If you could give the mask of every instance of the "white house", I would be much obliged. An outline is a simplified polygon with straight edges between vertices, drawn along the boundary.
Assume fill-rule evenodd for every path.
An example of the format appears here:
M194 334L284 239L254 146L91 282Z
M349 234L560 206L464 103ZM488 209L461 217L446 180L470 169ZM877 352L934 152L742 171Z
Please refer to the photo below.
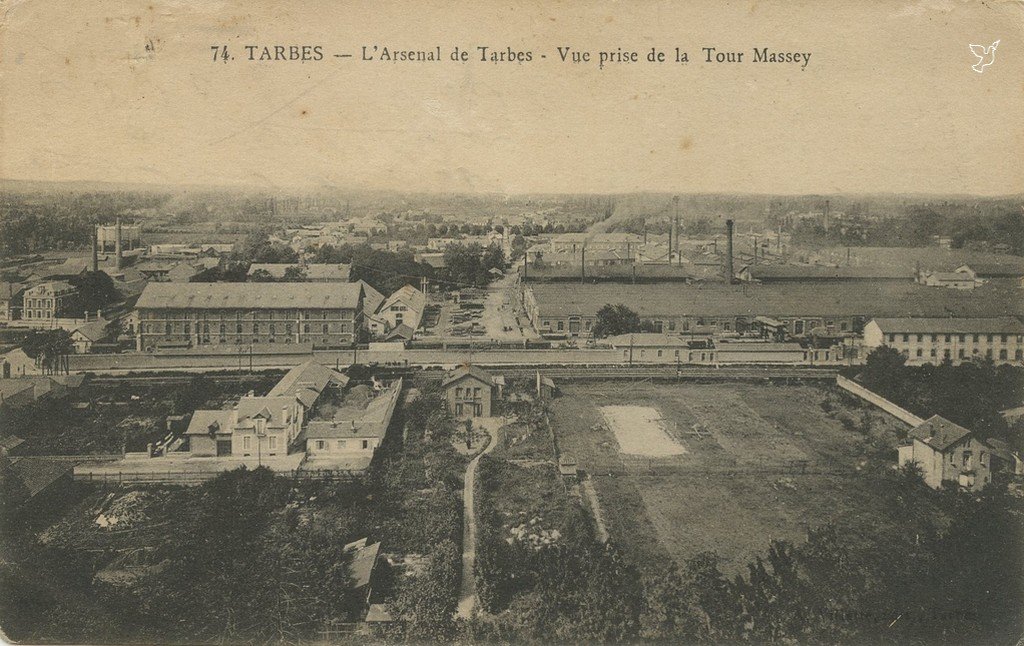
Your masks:
M406 285L389 296L382 302L373 315L367 317L367 324L371 333L377 336L385 335L392 330L403 325L414 331L419 328L426 302L425 294L410 285Z
M1013 465L1003 465L1001 455L1008 452L999 447L995 451L987 444L973 437L969 430L939 416L935 415L909 432L906 443L898 448L898 460L901 467L910 463L918 463L926 485L939 489L945 482L950 481L972 491L978 491L991 482L992 474L1004 468L1013 468Z

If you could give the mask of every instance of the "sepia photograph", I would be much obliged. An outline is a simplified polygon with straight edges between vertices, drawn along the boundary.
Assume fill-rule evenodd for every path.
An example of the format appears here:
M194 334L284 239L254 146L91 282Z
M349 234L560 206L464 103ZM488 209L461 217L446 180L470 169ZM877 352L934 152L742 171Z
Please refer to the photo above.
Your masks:
M1018 645L1024 642L1024 7L1020 0L508 0L479 2L374 0L0 0L0 642L85 645L642 644Z

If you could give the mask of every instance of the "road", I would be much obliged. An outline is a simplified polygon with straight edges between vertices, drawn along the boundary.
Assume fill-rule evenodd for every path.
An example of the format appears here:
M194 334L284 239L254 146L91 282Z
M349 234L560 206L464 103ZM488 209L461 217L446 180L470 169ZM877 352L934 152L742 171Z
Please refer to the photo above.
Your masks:
M517 342L527 339L540 339L539 335L532 329L524 311L520 315L521 305L518 300L520 275L511 269L507 275L489 285L485 299L482 319L486 329L486 338L504 342L512 341Z
M490 436L490 440L486 448L470 461L465 474L464 483L464 521L462 567L462 574L457 614L458 618L467 618L471 617L477 601L475 581L475 550L477 539L477 532L474 497L476 470L481 457L492 451L497 444L498 435L496 429L486 429Z

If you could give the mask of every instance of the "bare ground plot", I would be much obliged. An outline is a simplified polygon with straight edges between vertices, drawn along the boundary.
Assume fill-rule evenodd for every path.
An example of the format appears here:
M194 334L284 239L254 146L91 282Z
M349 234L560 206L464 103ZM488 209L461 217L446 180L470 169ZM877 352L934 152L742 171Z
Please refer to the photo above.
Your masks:
M865 413L844 408L841 399L829 389L815 386L738 384L625 385L617 383L563 387L563 396L554 402L552 421L562 451L576 456L581 468L593 476L612 539L634 556L640 565L659 562L665 555L681 561L703 550L714 550L727 559L726 567L741 569L753 556L762 553L773 537L801 541L809 528L835 520L861 518L869 528L876 504L860 470L866 457L865 436L849 425ZM619 443L603 421L602 407L623 405L650 407L661 413L667 433L687 448L686 454L649 458L621 454ZM895 433L896 422L871 413L875 432Z

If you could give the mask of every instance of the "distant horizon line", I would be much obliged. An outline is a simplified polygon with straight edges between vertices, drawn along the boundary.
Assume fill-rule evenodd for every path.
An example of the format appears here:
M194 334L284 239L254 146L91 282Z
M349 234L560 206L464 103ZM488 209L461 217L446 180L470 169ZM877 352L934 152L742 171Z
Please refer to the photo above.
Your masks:
M519 197L536 196L549 197L572 196L595 196L608 197L638 195L740 196L793 198L808 197L904 197L967 198L993 200L1008 199L1024 199L1024 192L996 194L957 192L944 193L922 191L904 192L888 190L872 191L842 191L791 193L771 193L756 191L725 191L719 190L675 191L663 189L642 189L604 192L590 191L526 191L516 192L449 190L414 190L394 188L368 187L358 188L333 185L278 187L263 187L247 183L229 184L208 184L184 182L179 184L173 184L139 181L122 181L85 179L63 180L31 179L0 177L0 190L10 190L5 184L30 184L49 185L55 188L88 185L97 185L116 190L151 190L155 191L198 190L213 192L240 192L276 194L305 193L321 191L332 191L356 193L390 193L402 195Z

